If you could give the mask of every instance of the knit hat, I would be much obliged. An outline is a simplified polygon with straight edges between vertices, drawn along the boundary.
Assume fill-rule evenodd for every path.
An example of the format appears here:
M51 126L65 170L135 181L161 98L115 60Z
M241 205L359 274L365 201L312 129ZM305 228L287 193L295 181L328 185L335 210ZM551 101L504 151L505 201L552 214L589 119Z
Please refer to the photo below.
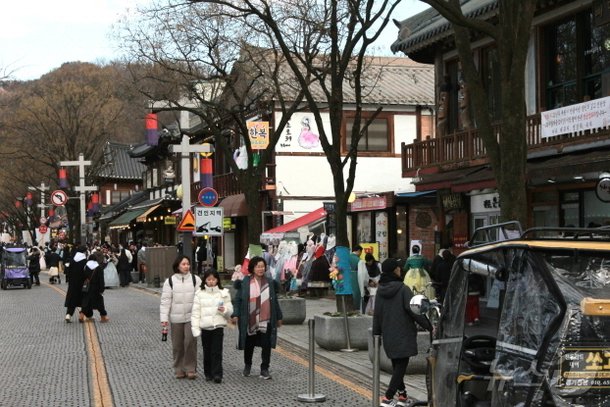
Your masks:
M393 258L389 258L385 260L384 260L382 264L382 272L385 273L393 273L396 268L401 268L402 264L400 260L398 259Z

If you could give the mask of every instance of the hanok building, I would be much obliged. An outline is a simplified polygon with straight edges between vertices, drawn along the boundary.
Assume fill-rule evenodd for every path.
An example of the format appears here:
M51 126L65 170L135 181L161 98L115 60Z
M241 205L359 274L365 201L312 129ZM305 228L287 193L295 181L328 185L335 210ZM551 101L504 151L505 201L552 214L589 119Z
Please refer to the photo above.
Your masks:
M610 223L610 196L599 181L610 177L610 136L610 14L607 1L541 1L533 20L526 67L527 155L527 180L529 219L530 226L573 226L606 225ZM400 23L401 37L391 46L394 52L402 52L419 63L434 64L438 106L442 91L449 101L446 108L440 131L427 137L423 134L402 146L402 176L408 178L413 177L417 191L438 196L432 211L438 215L438 222L430 222L427 228L439 231L439 243L452 244L459 251L474 229L497 221L500 214L500 201L492 171L476 126L476 118L460 113L460 64L450 23L435 10L430 8ZM489 95L488 103L495 118L500 119L499 102L501 91L498 78L499 66L496 44L489 38L476 36L471 40L477 65ZM461 2L464 14L468 17L495 22L499 11L498 0L466 0ZM502 132L502 123L498 120L495 125L498 132Z

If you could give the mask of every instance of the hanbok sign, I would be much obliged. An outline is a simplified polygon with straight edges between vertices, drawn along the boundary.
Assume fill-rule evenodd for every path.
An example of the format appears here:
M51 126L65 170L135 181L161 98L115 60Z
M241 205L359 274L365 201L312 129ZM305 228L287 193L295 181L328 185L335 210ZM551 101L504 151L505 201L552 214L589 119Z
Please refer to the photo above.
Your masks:
M259 150L266 149L269 144L269 122L265 121L266 122L247 122L247 127L252 150Z
M544 112L541 112L541 138L543 139L563 134L578 132L600 128L604 128L610 125L610 97L605 97Z
M298 112L292 114L284 129L280 135L276 148L276 152L296 152L301 153L317 152L322 153L323 149L320 140L320 134L313 113L307 112ZM322 115L324 128L326 129L326 134L330 134L330 124L327 113ZM281 120L281 114L277 114L276 119L277 121Z

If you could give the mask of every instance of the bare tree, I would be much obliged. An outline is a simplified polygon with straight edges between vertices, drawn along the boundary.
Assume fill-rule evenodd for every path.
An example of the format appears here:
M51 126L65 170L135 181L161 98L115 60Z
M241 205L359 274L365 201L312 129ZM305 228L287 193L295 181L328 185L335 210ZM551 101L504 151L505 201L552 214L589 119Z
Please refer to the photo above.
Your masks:
M336 204L336 241L340 269L348 271L349 239L347 225L347 202L354 185L358 152L358 144L367 124L374 120L375 115L363 123L362 116L362 104L363 96L362 77L367 59L367 50L379 36L387 24L390 16L400 0L293 0L278 2L273 1L191 0L194 5L218 5L231 10L246 21L250 21L250 26L263 26L271 32L275 44L304 94L307 109L313 114L319 133L320 141L331 170ZM341 138L344 109L348 92L355 106L354 124L351 130L351 142L345 153L341 151ZM326 112L330 118L330 131L326 131L323 125L323 116ZM347 288L339 294L351 294L351 288ZM311 78L315 86L311 86Z
M526 141L525 68L533 17L539 1L498 1L498 14L497 23L484 21L476 18L469 18L464 16L459 0L420 0L434 8L451 23L463 73L469 90L474 114L480 136L484 143L495 177L501 201L501 220L518 220L523 224L527 224L526 163L527 146ZM482 77L475 62L475 54L472 48L473 33L490 37L496 45L500 69L502 130L498 135L493 129L488 102L488 92L482 81Z

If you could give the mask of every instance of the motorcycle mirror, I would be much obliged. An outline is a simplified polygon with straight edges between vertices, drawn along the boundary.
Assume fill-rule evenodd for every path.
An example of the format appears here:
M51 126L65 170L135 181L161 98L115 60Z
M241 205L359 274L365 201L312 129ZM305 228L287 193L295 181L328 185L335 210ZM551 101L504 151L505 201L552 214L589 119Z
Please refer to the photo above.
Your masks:
M413 313L417 315L421 315L427 313L430 305L429 301L424 295L418 294L419 295L414 295L410 301L410 308Z

